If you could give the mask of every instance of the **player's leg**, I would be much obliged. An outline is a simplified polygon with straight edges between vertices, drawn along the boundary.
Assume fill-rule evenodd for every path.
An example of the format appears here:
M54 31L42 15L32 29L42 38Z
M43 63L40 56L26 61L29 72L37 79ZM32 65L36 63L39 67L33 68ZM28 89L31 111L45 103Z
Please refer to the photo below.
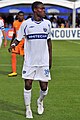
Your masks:
M26 118L33 118L31 108L30 106L31 102L31 95L32 83L33 81L29 79L26 79L24 80L25 82L24 95L24 100L26 108Z
M12 71L13 72L7 75L10 77L17 76L16 68L16 64L17 58L16 60L16 55L19 54L19 46L16 46L15 49L12 49L11 60Z
M12 55L12 72L15 72L16 74L16 53L12 53L11 57Z
M38 109L38 114L42 114L44 112L43 101L45 96L47 95L48 91L48 82L45 82L39 81L40 85L40 89L41 87L40 91L40 95L37 101Z
M48 91L48 82L51 78L50 79L50 74L49 67L48 66L44 66L42 67L38 67L37 71L36 72L36 77L38 78L40 85L40 95L37 101L38 110L38 114L42 114L44 112L43 101L45 96L47 95Z
M24 53L24 50L22 46L20 45L19 45L14 48L16 49L12 49L11 61L12 71L10 74L7 75L10 77L17 76L16 67L17 58L16 60L16 54L22 55L23 57Z
M40 91L40 95L39 100L42 101L43 101L44 97L47 95L48 91L48 82L45 82L39 81L40 85L40 89L41 87Z
M7 75L10 77L17 76L16 67L16 53L12 53L11 56L11 60L12 72L9 74Z

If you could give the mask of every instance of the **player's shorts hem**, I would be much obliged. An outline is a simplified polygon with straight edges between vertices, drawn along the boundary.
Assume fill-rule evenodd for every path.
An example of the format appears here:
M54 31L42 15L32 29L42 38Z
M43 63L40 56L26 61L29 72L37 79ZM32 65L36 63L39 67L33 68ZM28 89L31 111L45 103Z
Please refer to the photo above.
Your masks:
M29 79L29 80L38 81L47 82L51 80L51 79L50 77L47 81L47 79L45 80L38 78L34 79L30 77L22 77L24 80Z

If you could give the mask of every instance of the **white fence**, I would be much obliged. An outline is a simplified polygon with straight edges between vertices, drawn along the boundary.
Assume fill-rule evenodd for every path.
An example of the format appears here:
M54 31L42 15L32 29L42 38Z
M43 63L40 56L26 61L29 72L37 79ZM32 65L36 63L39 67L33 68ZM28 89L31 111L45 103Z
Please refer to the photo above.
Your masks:
M52 40L80 40L80 28L52 28L51 32L52 36Z

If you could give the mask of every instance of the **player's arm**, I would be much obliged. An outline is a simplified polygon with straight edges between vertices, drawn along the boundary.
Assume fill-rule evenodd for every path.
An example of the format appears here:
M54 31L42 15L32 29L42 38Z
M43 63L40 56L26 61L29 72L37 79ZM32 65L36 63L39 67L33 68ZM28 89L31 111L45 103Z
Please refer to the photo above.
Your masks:
M13 47L15 50L15 48L19 43L22 39L23 37L24 39L24 27L25 26L21 25L17 35L16 41L15 39L10 46L10 48L8 50L10 53L12 50Z
M11 45L14 40L16 36L16 30L14 26L13 30L14 28L14 31L11 42L10 43L10 47Z
M48 39L47 41L48 45L49 55L49 69L51 69L52 63L52 44L51 39Z
M52 48L51 35L51 25L50 21L48 25L49 27L48 36L47 41L49 53L49 69L51 69L52 63Z

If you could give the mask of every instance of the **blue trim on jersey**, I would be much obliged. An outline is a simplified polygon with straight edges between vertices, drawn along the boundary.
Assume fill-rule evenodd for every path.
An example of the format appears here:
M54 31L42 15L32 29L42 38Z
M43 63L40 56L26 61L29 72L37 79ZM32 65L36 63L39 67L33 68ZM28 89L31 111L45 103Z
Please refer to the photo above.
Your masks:
M47 39L48 35L49 34L45 34L41 33L42 34L31 34L27 35L27 39L29 40L34 39Z
M26 32L27 24L24 29L24 32L26 36Z

